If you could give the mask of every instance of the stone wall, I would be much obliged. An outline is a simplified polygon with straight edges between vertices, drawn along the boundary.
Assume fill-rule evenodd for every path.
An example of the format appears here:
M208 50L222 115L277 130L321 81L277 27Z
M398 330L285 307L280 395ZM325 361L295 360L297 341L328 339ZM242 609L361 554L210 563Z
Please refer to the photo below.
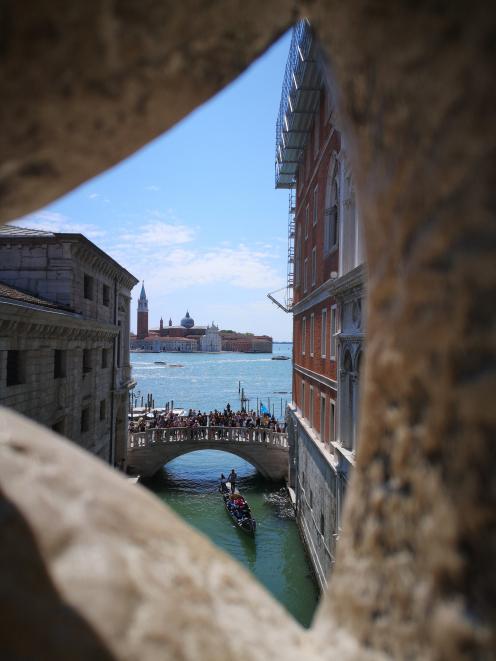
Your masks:
M0 400L1 404L19 412L67 437L105 461L110 461L112 439L111 420L113 383L112 370L113 340L117 333L114 328L101 327L57 311L46 311L21 305L2 302L0 306ZM7 386L7 357L9 349L21 352L22 366L22 384ZM54 374L55 350L63 352L62 363L62 373L59 377ZM83 371L83 350L89 351L89 371ZM108 355L106 368L102 368L102 353L105 349ZM83 410L88 410L87 422L83 428L81 419Z
M10 285L32 293L46 299L74 308L74 268L72 247L70 241L61 241L54 243L32 239L30 242L19 240L0 241L0 280Z
M297 522L305 543L317 581L323 592L327 587L336 557L336 546L341 530L341 511L343 499L347 484L347 473L343 468L344 458L341 454L341 465L335 448L323 444L318 433L312 429L296 409L290 408L288 412L290 418L288 430L293 437L290 442L294 447L295 466L294 485L296 496L296 508ZM348 458L348 472L351 467L351 462Z

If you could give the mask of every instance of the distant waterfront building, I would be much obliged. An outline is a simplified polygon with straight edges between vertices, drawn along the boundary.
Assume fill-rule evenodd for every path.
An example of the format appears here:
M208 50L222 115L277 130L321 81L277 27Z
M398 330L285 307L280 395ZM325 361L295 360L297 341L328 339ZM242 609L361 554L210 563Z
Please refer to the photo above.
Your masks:
M363 361L365 289L364 244L357 208L353 180L346 152L346 142L336 123L335 112L335 92L329 84L324 61L307 21L301 21L294 29L283 87L276 131L276 188L289 189L289 256L287 304L293 315L293 401L289 411L288 430L292 458L290 480L296 491L298 523L306 541L319 582L323 588L335 560L336 544L341 528L341 509L350 473L354 464L357 436L360 377Z
M273 339L269 336L258 336L248 333L237 333L230 331L221 331L222 343L222 349L225 351L235 351L249 353L272 353L273 349Z
M6 226L0 229L0 404L16 410L65 436L112 465L120 464L126 459L127 438L128 390L132 385L129 355L130 292L138 280L81 234L54 233Z
M222 349L222 342L218 327L212 322L212 325L207 327L205 335L201 336L200 341L201 351L208 352L220 352Z
M248 333L243 334L230 331L220 331L214 323L210 326L197 326L188 310L182 319L180 325L174 325L169 317L168 326L164 326L163 318L160 319L159 328L154 330L148 328L148 302L143 284L138 304L137 315L137 335L130 338L130 350L135 351L148 351L152 352L169 351L187 352L204 351L210 352L231 351L258 353L272 352L272 338L268 336L258 336Z

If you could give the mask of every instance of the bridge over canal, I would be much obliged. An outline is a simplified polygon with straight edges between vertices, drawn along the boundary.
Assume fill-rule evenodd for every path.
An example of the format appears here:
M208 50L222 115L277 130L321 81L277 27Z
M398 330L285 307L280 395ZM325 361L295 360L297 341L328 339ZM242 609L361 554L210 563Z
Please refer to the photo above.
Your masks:
M128 470L135 475L150 476L156 473L163 465L180 456L198 450L219 450L232 453L248 461L265 477L272 480L281 480L288 477L288 447L287 434L257 428L199 427L194 429L184 428L150 429L143 432L129 434L128 449Z

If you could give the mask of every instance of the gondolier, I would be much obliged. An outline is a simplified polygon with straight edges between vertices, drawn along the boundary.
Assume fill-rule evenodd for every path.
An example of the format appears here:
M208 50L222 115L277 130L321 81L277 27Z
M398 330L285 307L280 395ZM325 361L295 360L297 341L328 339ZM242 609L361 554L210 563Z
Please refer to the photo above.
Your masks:
M237 477L237 475L235 470L234 467L228 477L228 481L230 482L231 492L231 493L235 493Z

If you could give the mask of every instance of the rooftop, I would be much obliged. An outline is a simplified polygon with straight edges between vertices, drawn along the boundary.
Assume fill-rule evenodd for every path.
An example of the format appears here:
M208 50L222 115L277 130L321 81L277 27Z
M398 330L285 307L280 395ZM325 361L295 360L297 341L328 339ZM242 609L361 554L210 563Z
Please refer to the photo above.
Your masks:
M129 280L129 285L131 289L139 282L137 278L99 247L80 233L57 233L41 230L24 228L12 225L4 225L0 227L0 241L17 240L23 241L30 240L43 243L43 240L53 242L62 240L69 241L78 242L84 245L105 260L107 264L111 263L120 273Z
M52 232L46 231L45 230L33 229L24 228L12 225L4 225L0 227L0 234L8 236L26 236L49 237L53 237L56 235Z

